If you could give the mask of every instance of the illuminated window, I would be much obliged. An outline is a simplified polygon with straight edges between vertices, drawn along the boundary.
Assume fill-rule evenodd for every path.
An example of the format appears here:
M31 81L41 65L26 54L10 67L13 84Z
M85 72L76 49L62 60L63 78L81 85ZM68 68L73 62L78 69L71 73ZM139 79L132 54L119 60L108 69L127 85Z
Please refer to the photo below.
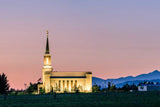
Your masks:
M47 57L46 60L46 64L50 63L49 62Z

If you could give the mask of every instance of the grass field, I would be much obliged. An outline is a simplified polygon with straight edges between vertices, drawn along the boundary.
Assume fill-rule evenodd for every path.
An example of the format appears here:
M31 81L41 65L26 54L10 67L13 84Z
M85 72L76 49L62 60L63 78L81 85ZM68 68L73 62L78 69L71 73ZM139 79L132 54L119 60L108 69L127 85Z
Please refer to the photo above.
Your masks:
M106 94L104 93L89 93L67 94L57 94L55 99L53 95L22 95L15 96L13 95L9 96L8 95L6 100L4 100L4 96L0 96L0 107L22 107L46 107L50 106L55 107L160 107L160 92L110 92Z

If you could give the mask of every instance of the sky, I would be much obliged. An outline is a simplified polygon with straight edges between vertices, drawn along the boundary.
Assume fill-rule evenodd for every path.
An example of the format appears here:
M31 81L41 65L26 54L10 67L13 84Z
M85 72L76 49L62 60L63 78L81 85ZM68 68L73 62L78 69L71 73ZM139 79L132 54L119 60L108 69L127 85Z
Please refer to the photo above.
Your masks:
M24 84L29 84L29 82L36 82L42 75L43 59L45 51L46 39L46 30L49 30L49 36L50 52L52 56L52 64L54 71L92 71L93 76L105 79L123 77L132 75L135 76L144 73L148 73L156 70L160 70L160 5L160 1L158 0L150 1L152 0L0 0L0 73L4 73L7 75L11 88L19 89L23 89L25 88Z

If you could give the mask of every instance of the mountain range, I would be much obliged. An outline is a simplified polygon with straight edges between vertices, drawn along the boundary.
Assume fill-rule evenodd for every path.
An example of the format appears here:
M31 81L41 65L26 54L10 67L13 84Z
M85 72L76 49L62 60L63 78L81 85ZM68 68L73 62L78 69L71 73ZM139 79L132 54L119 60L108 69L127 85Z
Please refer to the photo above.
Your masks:
M96 84L99 85L103 88L107 87L107 83L110 82L115 85L117 86L115 87L121 87L125 84L127 83L129 84L133 84L133 83L137 85L138 85L139 82L147 81L156 82L160 82L160 71L156 70L147 74L142 74L134 77L134 76L121 77L116 79L109 79L105 80L100 78L94 77L92 77L92 85Z

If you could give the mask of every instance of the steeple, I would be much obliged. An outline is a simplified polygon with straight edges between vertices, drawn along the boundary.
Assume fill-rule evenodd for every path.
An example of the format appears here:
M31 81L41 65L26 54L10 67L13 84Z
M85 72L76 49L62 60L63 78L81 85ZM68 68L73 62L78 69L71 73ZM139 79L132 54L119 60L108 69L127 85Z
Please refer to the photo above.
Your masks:
M49 40L48 35L49 33L47 29L47 37L46 46L46 50L44 56L44 68L51 68L51 55L49 51Z
M50 54L49 49L49 44L48 35L49 33L47 29L46 33L47 31L47 39L46 46L46 50L45 54Z

